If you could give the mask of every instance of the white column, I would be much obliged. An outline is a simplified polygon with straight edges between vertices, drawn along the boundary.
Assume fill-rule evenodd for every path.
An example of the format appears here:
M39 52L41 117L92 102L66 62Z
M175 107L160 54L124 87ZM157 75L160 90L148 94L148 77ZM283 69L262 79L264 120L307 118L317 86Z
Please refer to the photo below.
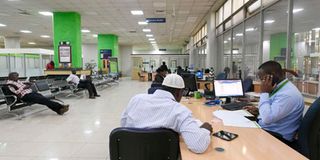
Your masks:
M207 18L207 31L208 29L207 36L207 53L206 64L206 68L213 67L216 71L221 62L219 64L218 58L217 41L215 29L216 24L215 23L215 14L213 11Z
M20 48L20 37L5 37L4 40L5 48Z
M196 58L194 50L193 42L193 38L191 36L190 41L188 45L189 53L189 68L191 66L195 66L196 60Z

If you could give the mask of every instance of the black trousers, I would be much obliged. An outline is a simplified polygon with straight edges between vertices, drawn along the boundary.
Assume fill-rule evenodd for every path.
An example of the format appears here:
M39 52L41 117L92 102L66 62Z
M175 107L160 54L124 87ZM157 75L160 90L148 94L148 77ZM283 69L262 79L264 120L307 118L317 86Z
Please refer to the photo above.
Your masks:
M84 88L88 90L89 94L90 97L98 95L97 94L97 92L95 87L93 83L89 80L80 80L79 85L78 83L78 88Z
M52 110L58 113L59 111L63 106L62 104L52 101L49 99L38 93L33 92L28 94L27 94L21 98L22 100L26 102L30 102L40 104L45 105Z

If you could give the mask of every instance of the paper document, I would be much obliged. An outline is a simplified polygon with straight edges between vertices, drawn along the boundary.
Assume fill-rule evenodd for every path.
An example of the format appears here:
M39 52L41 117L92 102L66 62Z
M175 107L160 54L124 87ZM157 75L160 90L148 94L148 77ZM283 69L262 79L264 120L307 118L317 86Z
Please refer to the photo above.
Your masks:
M219 110L214 112L213 111L213 115L222 120L224 125L227 126L239 127L252 128L260 128L260 127L257 123L246 118L243 116L251 116L253 115L244 110L233 111Z

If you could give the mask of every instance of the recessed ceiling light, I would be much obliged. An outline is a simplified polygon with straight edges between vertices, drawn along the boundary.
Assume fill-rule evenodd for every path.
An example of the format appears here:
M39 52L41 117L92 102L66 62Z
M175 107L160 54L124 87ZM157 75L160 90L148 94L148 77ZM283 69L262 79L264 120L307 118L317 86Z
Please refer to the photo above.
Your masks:
M36 45L36 43L34 42L28 42L29 45Z
M293 9L293 13L297 13L303 11L305 9L301 8L295 8L297 9Z
M156 39L152 38L147 39L150 41L154 41Z
M32 33L32 31L26 30L20 30L20 32L25 33Z
M275 20L267 20L263 22L266 24L270 24L275 22Z
M39 11L38 13L45 16L53 16L53 13L48 11Z
M225 44L229 42L228 41L224 41Z
M243 33L237 33L236 36L239 37L243 36Z
M147 34L146 37L153 37L153 35L151 34Z
M148 23L144 21L139 21L138 24L141 25L147 25Z
M2 24L0 22L0 27L6 27L8 25Z
M247 32L254 31L256 29L254 28L247 28L246 30Z
M84 33L90 33L90 30L86 29L82 29L81 32Z
M99 36L96 34L91 35L95 38L97 38Z
M320 31L320 28L314 28L311 30Z
M146 32L151 32L151 29L144 29L141 31Z
M50 38L50 36L48 35L42 35L39 37L44 38Z
M156 44L156 42L154 41L149 42L152 44Z
M131 13L133 15L143 15L143 11L141 10L132 10Z

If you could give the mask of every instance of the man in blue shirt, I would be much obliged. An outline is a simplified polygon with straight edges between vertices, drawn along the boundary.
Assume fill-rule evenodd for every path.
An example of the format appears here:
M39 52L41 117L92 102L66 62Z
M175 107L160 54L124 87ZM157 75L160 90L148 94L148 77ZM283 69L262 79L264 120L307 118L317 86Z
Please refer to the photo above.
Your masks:
M304 101L303 97L300 92L289 80L285 78L285 72L288 70L283 70L278 62L273 61L269 61L262 64L259 68L258 75L261 82L261 93L260 97L259 108L253 107L245 107L249 112L254 113L258 115L258 122L262 128L270 133L282 141L289 145L293 141L296 133L300 125L302 119L304 107Z

